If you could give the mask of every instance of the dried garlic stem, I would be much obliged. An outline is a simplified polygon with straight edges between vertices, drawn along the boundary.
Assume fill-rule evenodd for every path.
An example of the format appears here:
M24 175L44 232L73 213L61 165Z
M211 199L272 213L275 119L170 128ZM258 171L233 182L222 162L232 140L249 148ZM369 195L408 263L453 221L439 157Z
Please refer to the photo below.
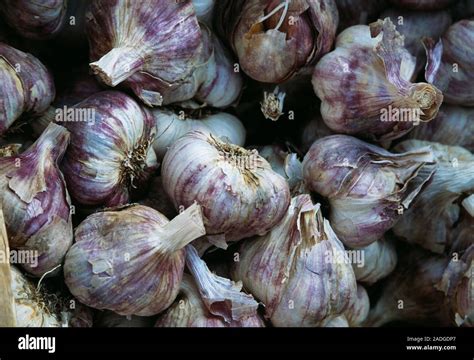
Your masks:
M266 119L269 119L273 121L276 121L284 114L283 109L284 105L284 101L286 94L279 91L279 87L277 86L272 93L264 92L264 99L261 103L261 110Z

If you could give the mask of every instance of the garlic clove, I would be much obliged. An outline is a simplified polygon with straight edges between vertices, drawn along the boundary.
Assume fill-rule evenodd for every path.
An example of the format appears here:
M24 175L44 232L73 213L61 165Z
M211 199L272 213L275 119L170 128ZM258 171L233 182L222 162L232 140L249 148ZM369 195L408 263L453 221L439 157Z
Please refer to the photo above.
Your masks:
M368 316L370 308L370 302L369 297L366 290L362 285L358 284L357 287L357 296L353 298L353 300L351 304L345 313L345 317L350 327L355 327L362 326L366 320Z

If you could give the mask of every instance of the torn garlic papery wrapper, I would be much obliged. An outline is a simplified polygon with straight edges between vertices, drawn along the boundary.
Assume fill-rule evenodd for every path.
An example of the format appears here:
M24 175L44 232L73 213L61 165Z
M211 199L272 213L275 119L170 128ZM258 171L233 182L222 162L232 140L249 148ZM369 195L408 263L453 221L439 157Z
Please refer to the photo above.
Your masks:
M349 260L342 244L333 231L328 221L322 216L319 204L314 205L309 195L301 195L293 198L285 216L278 225L265 235L244 241L238 251L239 261L234 262L231 275L234 280L242 282L245 288L264 304L266 316L274 326L281 327L301 326L303 327L328 326L348 310L357 294L356 280ZM337 323L341 326L343 322L339 319Z

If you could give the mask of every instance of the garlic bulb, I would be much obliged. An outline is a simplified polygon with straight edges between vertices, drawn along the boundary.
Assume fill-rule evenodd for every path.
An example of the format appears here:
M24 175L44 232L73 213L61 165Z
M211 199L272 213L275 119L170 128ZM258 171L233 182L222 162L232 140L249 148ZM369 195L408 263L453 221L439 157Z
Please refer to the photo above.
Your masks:
M178 85L189 76L200 64L196 62L202 49L202 36L191 1L148 0L137 2L131 2L124 0L105 0L92 2L86 15L86 25L90 48L91 69L106 85L114 87L121 83L132 90L144 103L150 106L162 105L163 100L162 92Z
M393 154L383 149L346 135L332 135L316 141L306 155L303 162L303 175L308 188L329 199L331 224L339 238L348 246L352 248L364 247L381 238L394 224L404 211L408 208L423 186L432 177L435 159L429 148L422 148L400 154Z
M443 104L436 118L429 123L422 126L415 127L408 135L409 139L425 140L453 146L460 146L465 148L472 152L474 151L474 108L472 108Z
M222 37L227 39L237 56L244 72L252 78L258 81L268 83L281 83L289 79L306 67L314 65L319 58L331 49L335 37L338 21L337 7L333 0L269 0L248 0L242 1L220 0L216 3L215 14L216 22L215 27Z
M46 301L31 281L26 278L20 271L13 266L11 266L12 283L11 283L15 304L17 327L61 327L61 323L59 318L54 312L50 310Z
M225 322L230 323L237 321L244 321L245 319L255 317L258 306L258 303L254 300L252 296L241 292L242 287L242 283L235 283L228 279L216 275L211 272L204 261L200 259L197 251L192 245L188 245L186 249L186 266L191 273L198 287L202 300L206 307L212 315L220 316Z
M67 0L3 0L0 4L0 12L11 27L22 36L27 38L34 39L44 40L58 34L65 22Z
M108 328L113 328L117 327L122 328L122 327L129 328L141 328L152 327L154 322L154 317L127 316L122 316L115 313L111 311L104 311L99 315L97 323L97 327Z
M19 250L28 251L28 256L21 265L33 275L40 276L60 264L72 242L72 228L70 200L63 177L58 167L58 163L66 150L69 140L69 132L59 125L51 124L34 144L22 154L0 158L0 202L4 212L10 247Z
M343 246L332 230L329 222L322 217L319 205L313 205L309 195L301 195L293 198L284 219L266 235L242 242L238 252L239 256L232 269L232 278L243 282L245 288L265 305L265 315L276 327L297 326L326 326L333 320L346 312L356 294L356 280Z
M418 123L431 121L436 115L443 99L443 94L431 84L410 82L414 74L416 61L405 48L403 38L390 20L386 18L368 26L358 25L348 28L338 36L335 50L324 56L315 67L312 80L315 93L321 100L321 114L327 126L336 132L363 136L379 141L395 139L407 133Z
M444 101L450 104L466 106L474 106L474 90L472 86L474 79L474 20L463 20L453 24L439 41L428 38L424 42L427 52L428 59L425 76L428 82L440 89L444 95Z
M386 237L382 237L382 238L372 243L366 247L359 249L363 253L362 257L364 260L362 265L357 264L353 264L353 270L358 281L368 285L371 285L384 278L390 274L395 269L397 262L397 253L393 242Z
M352 302L348 309L345 313L345 317L347 320L350 327L362 326L366 320L368 316L370 308L370 301L367 292L363 286L357 283L357 296L353 298Z
M365 25L373 21L377 20L377 17L382 10L387 7L386 0L335 0L338 9L339 17L339 25L338 30L341 31L353 25Z
M430 11L420 12L403 10L392 8L384 11L379 17L384 18L389 17L393 23L397 23L397 31L404 36L404 41L405 47L416 60L416 67L415 74L418 74L424 67L426 63L426 53L422 41L423 37L430 37L438 40L446 31L452 23L451 15L446 11Z
M449 7L452 4L458 0L389 0L392 4L403 8L415 10L437 10Z
M159 318L155 325L157 327L265 327L263 320L257 315L252 316L239 321L226 322L219 316L211 314L202 300L199 290L190 275L185 274L181 283L180 292L176 300Z
M396 235L403 238L410 243L414 243L439 254L445 252L449 239L451 230L458 220L460 215L460 204L465 197L474 193L474 155L463 148L416 140L408 140L399 144L394 148L398 151L415 151L423 147L430 146L433 150L438 162L438 167L430 182L416 200L408 211L402 216L393 229Z
M227 243L258 234L263 235L279 222L284 215L290 200L290 192L285 179L273 171L268 163L255 151L249 151L238 146L223 142L212 136L198 131L188 133L176 141L167 152L164 158L161 171L164 189L172 200L176 208L186 207L196 202L202 205L208 240L212 243L225 248Z
M102 205L110 207L128 203L132 197L144 190L147 181L158 165L152 146L156 130L153 119L148 111L144 109L131 98L123 93L112 91L104 91L96 94L68 109L62 122L72 132L71 143L61 165L72 196L80 204L90 206L98 206Z
M176 111L165 109L157 109L152 111L153 118L154 118L157 130L157 134L154 141L153 146L158 159L162 160L167 150L178 139L190 131L197 130L206 133L211 134L215 137L242 147L245 143L246 131L243 125L238 118L230 114L222 112L215 113L210 111L202 110L198 110L190 111L183 109Z
M451 326L462 323L473 310L471 291L469 284L472 280L472 271L474 251L474 246L472 245L462 256L456 259L435 255L415 247L408 249L400 257L400 261L394 273L389 276L382 289L382 295L370 312L365 326L379 326L394 321L400 320L424 325Z
M9 100L0 102L0 135L3 135L12 124L22 115L31 116L41 115L48 107L54 98L55 94L55 89L53 80L47 69L36 57L18 50L6 44L0 43L0 79L2 79L0 86L0 98Z
M177 296L184 269L185 259L184 245L205 234L200 207L193 205L171 221L153 209L140 205L131 205L122 209L99 212L88 217L75 230L75 243L67 254L64 266L65 281L72 294L84 304L96 309L108 309L122 315L152 316L164 310L171 305Z

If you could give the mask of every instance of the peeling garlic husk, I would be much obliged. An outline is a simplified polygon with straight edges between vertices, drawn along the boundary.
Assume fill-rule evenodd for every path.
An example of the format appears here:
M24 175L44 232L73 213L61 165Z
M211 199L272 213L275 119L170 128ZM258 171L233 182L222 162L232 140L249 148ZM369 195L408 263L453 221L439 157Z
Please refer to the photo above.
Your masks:
M448 11L428 11L422 12L402 10L394 8L391 8L384 11L379 18L384 18L389 17L393 23L397 24L397 31L404 36L404 41L405 47L416 60L416 67L415 74L419 74L426 64L426 53L422 42L422 38L427 37L438 39L443 35L452 23L452 18Z
M246 132L245 128L238 118L230 114L222 112L215 113L204 109L202 110L188 111L184 109L174 111L166 109L157 109L152 111L152 115L155 121L157 132L153 145L158 160L162 160L168 148L176 142L180 137L191 131L196 130L206 133L211 134L215 137L222 140L242 147L245 143Z
M146 184L158 165L152 145L156 132L154 121L150 113L127 95L116 91L105 91L93 95L71 108L73 112L73 119L65 118L64 124L72 133L71 142L61 166L73 199L83 206L102 206L111 207L125 204L146 189Z
M394 154L376 146L346 135L334 135L317 140L306 155L303 162L303 174L307 188L328 199L330 207L330 222L335 232L344 244L352 248L364 247L378 240L392 227L403 212L409 207L424 185L431 177L434 171L435 158L429 148L425 147L401 154Z
M319 61L314 70L312 83L316 94L321 100L321 114L327 126L335 132L362 136L378 141L392 140L401 137L421 122L428 122L435 117L443 99L442 93L433 85L425 83L412 83L416 64L415 60L405 48L403 38L390 20L386 18L368 26L358 25L348 28L338 36L335 50L327 54Z
M266 317L276 327L297 326L309 327L314 326L334 326L335 321L340 327L341 321L335 319L343 315L350 305L357 292L355 277L342 244L332 230L329 222L322 217L319 205L313 205L309 195L300 195L292 199L289 209L282 221L266 235L242 242L238 253L240 258L233 263L232 278L243 282L244 287L264 304Z
M84 304L93 308L111 310L121 315L151 316L159 313L171 305L177 296L185 265L185 245L205 234L201 210L198 205L193 205L170 222L165 216L150 208L140 205L131 205L121 209L111 210L95 213L84 220L75 230L75 243L67 253L64 266L65 281L72 294Z
M449 243L450 232L457 222L460 215L460 202L470 194L474 194L474 155L464 148L444 145L418 140L407 140L395 146L395 150L402 152L416 150L428 146L432 148L438 163L437 169L429 183L413 204L411 208L407 210L393 228L395 234L410 243L417 244L435 253L442 253L446 251Z
M3 81L0 85L0 98L9 100L3 101L0 105L0 135L3 135L20 116L31 117L38 116L45 112L55 96L55 88L53 80L50 74L46 68L37 58L30 54L23 52L3 43L0 43L0 77Z
M364 253L363 258L364 260L362 266L358 264L353 264L353 268L357 281L361 282L368 285L372 285L392 273L396 266L397 262L397 255L393 241L385 236L369 245L358 250Z
M443 9L448 7L452 4L458 0L389 0L392 4L397 6L403 8L414 10L438 10Z
M338 22L338 16L336 4L333 0L287 0L283 1L273 0L269 1L265 0L228 1L220 0L216 4L214 26L221 37L226 38L237 56L244 72L252 78L258 81L268 83L282 83L297 74L305 71L304 67L312 67L320 57L331 49L334 40Z
M91 68L106 85L113 87L122 84L130 89L148 106L160 106L163 102L163 92L180 85L200 64L199 59L200 53L203 49L202 36L192 2L186 1L150 0L130 2L125 0L105 0L92 3L86 15L86 25L90 50Z
M0 5L0 12L11 27L22 36L30 39L43 40L50 38L58 34L65 22L66 18L66 12L67 0L4 0Z
M425 76L426 80L441 90L444 96L444 102L449 104L465 106L474 106L474 90L472 86L474 79L474 20L462 20L451 25L439 42L427 37L424 41L428 60L426 67Z
M158 320L155 325L157 327L265 327L263 320L257 315L252 316L239 321L226 322L222 317L211 314L202 300L201 295L193 279L190 275L185 274L181 283L180 292L174 304L169 307L164 313L160 315Z
M55 124L50 124L40 138L22 154L0 158L0 202L4 212L10 247L16 250L23 250L28 252L27 262L21 264L23 268L33 275L40 276L62 263L64 257L73 240L70 199L63 176L59 169L58 165L69 143L69 133L65 128Z
M176 208L186 207L197 201L203 208L208 241L225 249L228 243L258 234L263 235L279 222L286 212L290 199L290 191L285 179L272 170L270 164L255 151L250 151L235 145L224 143L211 135L196 131L188 133L176 141L167 152L164 158L161 171L164 189L172 200Z
M370 312L364 326L379 326L394 321L403 321L417 324L443 326L458 326L472 318L473 306L469 282L472 282L472 271L474 251L474 245L472 245L465 252L457 257L447 257L436 255L415 247L408 249L400 256L400 260L395 271L387 279L382 288L382 295Z
M345 313L345 317L350 327L358 327L363 325L367 318L369 313L370 307L370 302L369 297L365 288L361 285L357 283L357 296L353 298L353 300L351 304Z
M406 136L411 139L424 140L454 146L461 146L472 152L474 151L474 108L465 107L443 104L436 118L429 123L422 126L417 127Z

